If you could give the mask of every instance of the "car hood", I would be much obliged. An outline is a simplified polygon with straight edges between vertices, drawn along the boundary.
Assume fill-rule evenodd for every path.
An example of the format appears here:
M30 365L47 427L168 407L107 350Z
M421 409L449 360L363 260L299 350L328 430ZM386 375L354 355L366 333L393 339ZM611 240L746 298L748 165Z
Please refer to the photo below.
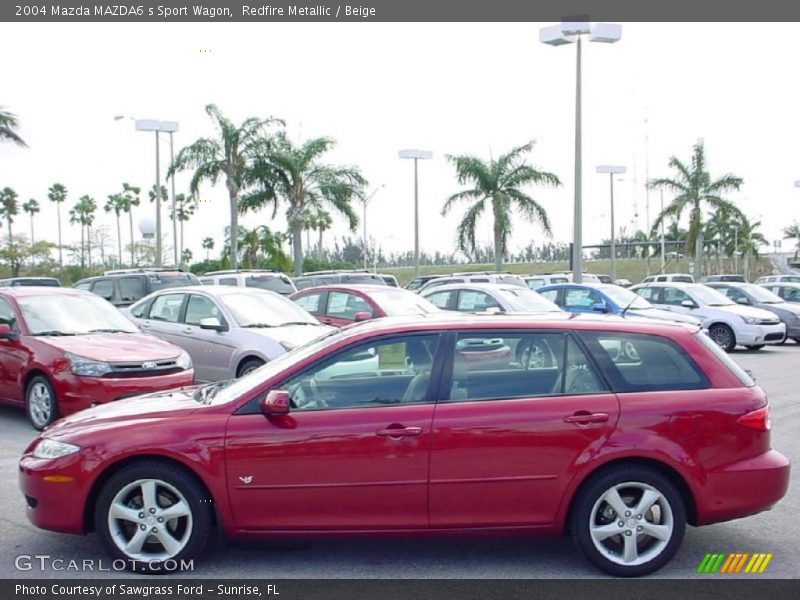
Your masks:
M694 317L658 308L651 308L647 309L629 309L625 314L639 317L683 323L694 325L700 325L701 321Z
M738 304L732 304L734 305L719 307L710 307L734 313L743 317L770 320L774 320L777 318L775 314L766 310Z
M99 333L95 334L71 336L41 336L36 339L65 352L69 352L92 360L112 362L135 362L153 360L160 360L177 357L181 352L179 348L168 342L143 333Z
M790 313L796 315L800 316L800 304L794 304L786 302L782 302L784 303L762 305L764 310L771 311L781 312L782 311Z
M44 436L50 438L69 437L77 432L81 434L97 429L123 425L129 425L136 421L142 422L156 418L166 418L192 413L202 406L194 400L193 393L199 386L188 387L147 394L104 404L78 412L57 421L45 431Z
M280 342L287 342L296 347L303 345L336 329L326 325L308 324L310 325L288 325L276 327L256 328L247 328L246 331Z

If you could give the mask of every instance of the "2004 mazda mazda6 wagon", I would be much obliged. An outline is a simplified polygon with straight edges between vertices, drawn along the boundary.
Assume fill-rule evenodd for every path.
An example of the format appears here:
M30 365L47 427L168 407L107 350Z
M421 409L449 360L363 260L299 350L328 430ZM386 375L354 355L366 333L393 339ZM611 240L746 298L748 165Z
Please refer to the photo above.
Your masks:
M20 462L20 481L32 523L46 529L72 533L96 532L109 553L139 571L158 571L166 560L189 560L202 550L214 525L231 537L342 534L505 532L571 533L590 562L613 575L634 576L652 572L667 563L681 544L687 524L702 525L738 518L768 509L787 492L790 461L770 447L768 407L764 392L704 334L686 325L558 314L544 317L502 315L388 318L349 327L281 356L240 379L140 397L90 409L56 422L28 447Z

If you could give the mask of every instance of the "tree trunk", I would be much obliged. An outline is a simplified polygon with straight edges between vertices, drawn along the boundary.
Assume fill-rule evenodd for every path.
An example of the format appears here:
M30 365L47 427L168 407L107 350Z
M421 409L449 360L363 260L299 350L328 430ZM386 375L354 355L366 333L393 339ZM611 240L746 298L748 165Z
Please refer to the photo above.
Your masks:
M122 266L122 246L121 233L120 216L117 212L117 220L118 242L118 257L119 265Z
M132 206L130 211L129 209L130 238L130 248L131 262L130 266L134 267L135 263L134 244L134 231L133 227Z
M35 258L33 250L33 247L35 243L34 236L34 225L33 212L30 217L31 223L31 269L33 274L35 267Z
M319 227L319 233L317 253L317 257L321 262L323 255L323 239L324 227ZM310 250L310 243L309 248Z
M91 226L87 224L86 231L86 236L87 256L87 260L88 268L91 272L92 265L91 244Z
M494 226L494 255L495 271L502 271L503 252L502 254L502 230L498 212L500 209L493 200Z
M59 261L59 272L63 271L62 248L61 220L60 215L60 202L56 202L57 206L57 217L58 239Z
M179 258L179 265L183 267L184 261L183 257L184 245L184 221L180 219L180 237Z
M238 266L238 188L233 178L233 173L227 172L226 185L229 193L230 215L230 269L236 270Z
M294 265L294 276L298 276L302 275L303 269L302 231L302 220L294 218L291 224L292 240L292 250Z
M695 243L695 272L698 277L702 274L703 246L703 242L704 240L702 231L698 231Z
M85 267L85 238L84 233L85 229L83 224L81 224L81 249L80 253L81 259L81 268L84 269Z

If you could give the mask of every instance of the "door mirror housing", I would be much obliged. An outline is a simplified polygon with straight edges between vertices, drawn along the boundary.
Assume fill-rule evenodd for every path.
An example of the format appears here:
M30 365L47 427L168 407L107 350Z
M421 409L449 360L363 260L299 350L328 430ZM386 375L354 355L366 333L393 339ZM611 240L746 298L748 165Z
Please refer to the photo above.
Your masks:
M361 322L366 321L372 319L372 314L366 311L360 311L355 314L354 319L355 322Z
M749 300L748 299L744 297L741 297L736 299L736 303L743 305L749 305L751 304Z
M270 390L260 403L261 412L266 416L284 415L289 413L291 400L289 392L285 390Z
M598 303L594 303L592 306L592 311L602 313L607 313L609 312L609 308L607 307L605 303L599 302Z
M9 324L5 323L0 323L0 339L11 340L19 340L19 333L12 330Z
M202 318L199 322L199 328L206 330L214 330L218 332L226 331L227 327L220 322L218 318L214 317L208 317Z
M693 309L697 308L697 304L694 301L686 299L688 300L684 300L681 302L681 306L685 308Z

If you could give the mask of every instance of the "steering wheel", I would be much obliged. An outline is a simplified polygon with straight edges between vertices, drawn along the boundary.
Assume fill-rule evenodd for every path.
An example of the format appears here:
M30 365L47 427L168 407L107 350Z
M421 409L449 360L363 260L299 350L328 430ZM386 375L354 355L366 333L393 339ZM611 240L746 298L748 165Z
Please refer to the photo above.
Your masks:
M322 396L319 386L313 376L299 383L291 396L296 409L324 408L328 408L329 406Z
M548 348L544 343L531 340L519 343L516 350L516 356L517 360L525 370L549 367L552 359Z

